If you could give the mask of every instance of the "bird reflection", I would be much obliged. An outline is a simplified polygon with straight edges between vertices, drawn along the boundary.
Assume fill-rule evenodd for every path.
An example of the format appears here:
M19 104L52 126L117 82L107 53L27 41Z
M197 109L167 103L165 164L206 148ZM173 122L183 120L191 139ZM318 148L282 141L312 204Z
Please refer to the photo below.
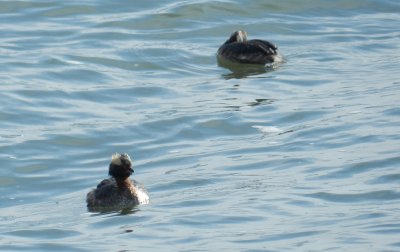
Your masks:
M223 78L228 79L238 79L245 78L249 76L251 76L263 74L274 70L276 68L272 65L268 65L264 66L265 65L249 64L242 64L230 62L223 59L218 59L218 65L231 71L231 73L225 74L222 75Z
M277 99L255 99L254 101L238 104L227 104L223 107L229 111L240 111L245 108L252 107L260 106L264 106L273 104L276 100ZM231 101L240 101L240 99L236 99L228 99ZM228 100L227 98L226 100Z
M276 101L274 100L276 99L255 99L255 101L251 102L250 101L247 105L252 107L262 105L271 104Z
M107 207L97 208L93 208L91 212L93 213L92 216L102 215L107 214L107 215L111 214L112 216L117 215L129 215L134 214L140 211L140 209L136 206L134 207L119 208L113 207Z

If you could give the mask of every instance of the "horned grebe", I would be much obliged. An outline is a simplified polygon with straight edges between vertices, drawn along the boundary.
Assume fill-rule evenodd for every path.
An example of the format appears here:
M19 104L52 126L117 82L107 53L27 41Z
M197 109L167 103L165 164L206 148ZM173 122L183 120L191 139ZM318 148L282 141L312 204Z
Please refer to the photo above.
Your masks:
M132 168L132 162L128 154L121 154L115 153L112 157L109 167L109 174L113 178L105 179L92 190L87 195L87 207L91 210L95 210L101 208L123 208L130 207L141 204L147 204L149 201L149 197L147 192L144 187L134 180L130 180L129 177L134 171Z
M251 40L247 40L247 33L242 30L238 30L233 32L228 40L219 48L217 53L218 59L221 59L229 61L238 63L255 64L264 64L262 65L273 63L282 59L278 54L276 46L268 41L256 39Z

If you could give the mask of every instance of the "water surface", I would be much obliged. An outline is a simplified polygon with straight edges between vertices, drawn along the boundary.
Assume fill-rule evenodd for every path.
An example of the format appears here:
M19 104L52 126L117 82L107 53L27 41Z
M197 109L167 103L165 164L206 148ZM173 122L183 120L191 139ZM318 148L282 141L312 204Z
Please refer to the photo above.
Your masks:
M234 251L395 251L399 250L400 220L400 155L400 111L399 106L400 80L400 4L396 1L265 1L114 1L109 3L93 1L1 1L0 6L0 193L0 249L6 251L152 251L161 250L192 251L212 251L222 249ZM127 211L89 213L85 204L86 193L107 176L107 167L113 152L127 152L134 158L135 178L146 186L151 195L151 204ZM245 29L250 38L268 39L277 45L287 62L273 69L219 67L214 53L234 29Z

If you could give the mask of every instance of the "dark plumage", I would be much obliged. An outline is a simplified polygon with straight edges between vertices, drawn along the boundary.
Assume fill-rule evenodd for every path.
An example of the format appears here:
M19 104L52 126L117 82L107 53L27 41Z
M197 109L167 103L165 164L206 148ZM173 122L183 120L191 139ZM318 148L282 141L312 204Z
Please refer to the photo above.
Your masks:
M253 64L266 64L273 63L279 58L276 46L268 41L256 39L251 40L247 40L247 36L246 32L242 30L238 30L233 32L230 37L218 50L217 54L219 59L225 60L238 63Z
M105 179L98 184L96 188L90 191L87 195L87 205L90 210L94 210L106 208L120 208L131 207L140 204L145 204L149 202L149 197L146 190L137 182L128 178L133 172L131 160L127 154L113 154L109 169L109 174L113 178Z

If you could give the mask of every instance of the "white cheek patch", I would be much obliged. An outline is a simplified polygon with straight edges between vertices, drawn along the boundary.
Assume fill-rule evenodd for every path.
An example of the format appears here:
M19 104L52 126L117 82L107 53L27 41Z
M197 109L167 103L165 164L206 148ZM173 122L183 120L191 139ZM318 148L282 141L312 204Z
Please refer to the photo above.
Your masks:
M125 154L114 153L116 154L113 154L111 159L111 163L118 166L122 165L122 163L121 159L126 159L130 162L132 163L131 159L128 154L124 153Z
M132 161L130 157L127 153L125 153L121 155L124 155L127 160L132 163Z
M239 31L238 34L238 39L237 37L238 42L245 42L247 39L247 35L245 31Z
M119 165L118 166L122 164L121 161L121 154L117 153L116 153L114 154L113 154L111 159L111 163L115 165Z

